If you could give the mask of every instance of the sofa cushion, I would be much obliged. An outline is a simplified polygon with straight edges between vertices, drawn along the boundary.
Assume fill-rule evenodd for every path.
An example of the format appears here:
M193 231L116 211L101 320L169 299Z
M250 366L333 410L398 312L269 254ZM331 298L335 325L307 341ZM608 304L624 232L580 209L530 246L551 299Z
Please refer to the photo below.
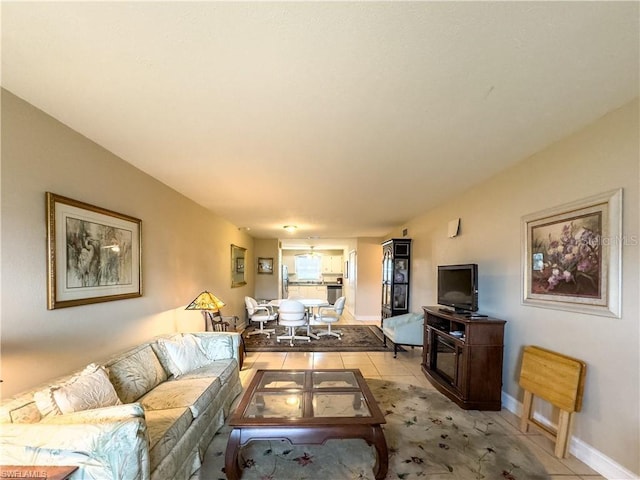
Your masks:
M185 434L193 421L193 417L189 408L183 407L158 410L147 410L145 415L147 424L150 442L150 466L152 472L156 467L164 458L168 456L176 445Z
M235 359L228 359L226 360L219 360L199 368L188 373L181 377L181 379L202 378L219 378L222 384L228 383L234 374L238 365Z
M62 384L49 387L34 393L35 402L43 416L58 415L97 408L118 405L122 403L118 397L106 371L102 366L95 364L90 364L81 372Z
M203 350L199 339L190 334L186 334L179 338L170 340L162 338L158 340L158 344L164 351L168 360L168 366L171 373L176 377L183 375L188 372L207 364L210 360Z
M130 403L135 401L159 384L167 379L167 375L159 361L155 353L149 344L146 344L140 348L136 348L118 357L107 364L111 381L122 402L126 403Z
M190 408L194 419L198 416L200 412L204 411L209 403L211 403L221 387L220 379L213 380L210 378L193 378L191 379L179 379L167 381L157 386L151 391L139 399L146 411L185 407Z

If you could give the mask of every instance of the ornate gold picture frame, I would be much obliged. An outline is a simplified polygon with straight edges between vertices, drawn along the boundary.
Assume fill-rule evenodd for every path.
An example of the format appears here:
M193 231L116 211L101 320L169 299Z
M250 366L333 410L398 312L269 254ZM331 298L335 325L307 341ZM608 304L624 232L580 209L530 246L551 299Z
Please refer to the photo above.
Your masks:
M622 190L618 189L581 200L524 216L522 226L523 304L597 315L616 317L621 317L621 258L622 244L625 240L622 234Z
M234 288L246 285L245 274L245 265L246 249L232 244L231 247L231 287Z
M141 267L141 221L142 220L48 192L46 196L47 226L47 293L48 309L54 309L138 297L142 296Z

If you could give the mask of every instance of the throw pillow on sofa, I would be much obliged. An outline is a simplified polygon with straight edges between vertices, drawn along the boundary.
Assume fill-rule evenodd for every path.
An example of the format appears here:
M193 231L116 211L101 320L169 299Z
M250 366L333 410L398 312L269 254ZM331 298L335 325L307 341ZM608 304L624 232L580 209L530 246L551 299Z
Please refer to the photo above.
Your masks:
M233 341L229 336L206 335L198 338L203 350L207 356L212 361L233 358L234 356L234 346Z
M205 353L198 338L190 334L185 334L180 338L175 340L163 339L158 340L159 345L163 348L169 361L168 367L171 373L176 377L178 377L203 366L211 362Z
M85 369L62 384L48 387L34 394L35 403L43 416L58 415L122 404L111 382L105 368L96 364L90 364Z

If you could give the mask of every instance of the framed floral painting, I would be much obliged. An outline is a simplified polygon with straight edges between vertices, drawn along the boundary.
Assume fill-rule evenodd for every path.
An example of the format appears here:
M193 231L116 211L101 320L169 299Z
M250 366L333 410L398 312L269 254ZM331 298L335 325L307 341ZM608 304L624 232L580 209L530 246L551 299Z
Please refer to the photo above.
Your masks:
M523 218L523 304L605 316L621 317L621 244L623 240L621 228L622 200L622 190L615 190L572 203L528 215Z

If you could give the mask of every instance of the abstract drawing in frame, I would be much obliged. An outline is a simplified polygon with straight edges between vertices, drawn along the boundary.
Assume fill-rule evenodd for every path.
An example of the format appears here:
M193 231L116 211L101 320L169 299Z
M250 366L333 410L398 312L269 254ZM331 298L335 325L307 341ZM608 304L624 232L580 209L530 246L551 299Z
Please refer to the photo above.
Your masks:
M141 271L141 220L75 200L47 192L46 197L47 221L47 251L48 255L47 270L47 293L48 309L61 308L138 297L142 296Z
M523 304L604 316L621 317L621 249L623 240L621 227L622 203L622 190L618 189L582 200L525 216L522 229L523 243Z

